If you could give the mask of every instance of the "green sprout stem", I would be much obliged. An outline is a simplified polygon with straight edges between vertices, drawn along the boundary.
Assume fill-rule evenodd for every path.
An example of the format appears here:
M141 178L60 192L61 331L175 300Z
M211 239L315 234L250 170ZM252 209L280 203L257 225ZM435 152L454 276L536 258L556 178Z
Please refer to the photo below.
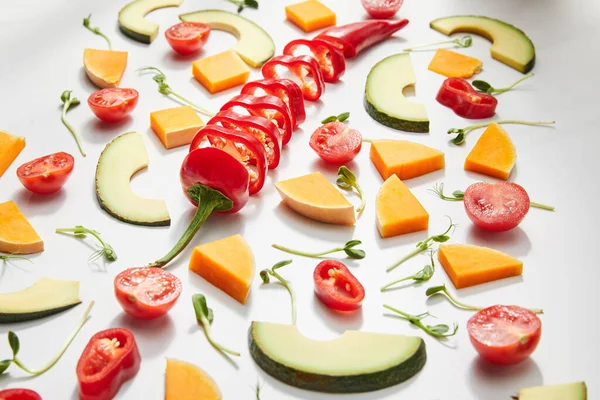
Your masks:
M365 257L365 252L358 249L354 249L354 247L361 244L362 242L358 240L351 240L342 247L338 247L320 252L312 253L293 249L277 244L273 244L272 247L281 251L291 254L312 258L318 258L334 253L344 251L349 258L357 259L361 259Z
M355 190L359 196L361 200L361 204L356 210L358 215L360 216L364 210L366 203L366 197L362 188L359 184L357 179L354 173L349 170L346 166L340 166L338 170L338 177L336 182L337 186L345 190Z
M103 33L102 33L98 27L90 27L91 13L88 17L83 19L83 26L87 29L93 33L102 37L105 39L108 45L109 50L112 50L112 47L110 39Z
M391 282L381 287L379 291L383 292L389 288L398 284L405 281L412 280L415 282L424 282L430 280L433 275L435 271L435 265L433 257L433 251L430 251L430 264L427 265L422 269L416 273L410 276L405 277Z
M211 324L214 318L214 313L212 309L208 308L205 295L200 294L196 294L192 296L192 301L196 318L203 328L208 341L216 349L224 353L234 356L240 356L240 353L229 349L216 342L212 337Z
M428 316L430 316L429 311L418 315L413 315L406 313L386 304L383 307L395 313L400 317L408 321L412 324L418 327L431 336L437 338L444 338L449 337L455 335L458 329L458 325L455 322L453 325L453 329L451 330L448 325L440 324L432 326L423 324L421 321Z
M500 94L512 90L516 86L526 80L534 76L532 72L531 74L525 76L508 86L503 88L494 88L488 83L484 81L478 80L472 81L472 85L481 91L488 94Z
M25 260L31 263L33 263L33 261L26 257L13 254L0 254L0 261L6 261L14 259Z
M284 266L291 264L293 260L287 260L278 263L274 265L271 269L265 269L260 272L261 278L265 284L270 282L269 275L273 277L278 280L280 284L286 288L290 295L291 300L292 316L292 325L296 325L297 318L296 307L296 301L295 294L290 284L280 275L275 271Z
M109 261L116 261L117 257L116 253L111 245L104 241L101 236L99 232L91 229L86 228L82 225L78 225L73 228L57 228L55 232L57 233L68 234L70 233L77 237L84 238L88 235L92 235L95 239L97 239L101 246L101 249L95 252L90 256L89 261L94 261L103 256Z
M63 105L61 117L61 120L64 126L69 130L76 142L78 148L82 156L85 157L86 155L82 145L80 136L77 133L71 124L67 121L66 117L67 113L71 106L75 106L79 104L79 100L76 97L70 98L71 90L67 90L62 93L61 100L63 101Z
M423 45L416 46L404 49L405 52L410 52L416 49L422 48L442 45L447 44L455 44L454 48L455 47L459 47L466 48L471 46L472 42L472 37L469 35L465 35L454 39L441 41Z
M218 343L213 339L211 330L211 326L209 322L205 317L201 317L201 321L203 326L206 337L210 344L217 349L223 352L238 357L242 355L238 352L234 351Z
M486 122L488 123L483 123L471 125L464 128L452 128L448 130L447 134L458 134L452 141L455 145L459 145L463 143L467 134L473 130L489 126L491 122ZM505 124L516 124L533 126L550 125L555 124L555 121L535 121L513 120L501 120L499 121L491 121L500 125Z

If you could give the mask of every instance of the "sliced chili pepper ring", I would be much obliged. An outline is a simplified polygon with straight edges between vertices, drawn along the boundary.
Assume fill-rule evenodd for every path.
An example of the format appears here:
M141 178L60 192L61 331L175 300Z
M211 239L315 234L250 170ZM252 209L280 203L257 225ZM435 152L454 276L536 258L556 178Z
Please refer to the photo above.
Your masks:
M277 72L277 67L286 67L300 82L300 86L305 99L309 101L315 101L319 99L325 91L325 86L320 66L317 60L313 56L303 55L295 57L287 55L282 55L273 58L263 65L261 72L265 78L279 79L284 77ZM312 79L307 79L308 76Z
M293 80L282 78L284 79L263 79L246 83L242 89L240 94L259 96L262 94L258 93L261 89L267 95L272 95L278 97L285 102L289 109L293 127L296 128L306 120L306 113L304 104L304 100L301 88Z
M301 55L298 51L304 47L308 48L314 57L318 62L325 82L334 83L338 81L344 74L346 67L345 57L340 50L327 41L316 39L311 40L307 39L298 39L290 42L286 45L283 51L284 55L297 56Z
M459 116L470 119L479 119L488 118L494 115L498 102L495 97L485 93L480 93L475 90L467 80L460 78L448 78L443 83L438 92L436 99L439 103L452 109Z
M365 291L362 285L342 262L331 260L325 260L318 264L314 271L313 277L315 286L315 294L328 308L339 311L350 311L358 309L361 305L365 295Z

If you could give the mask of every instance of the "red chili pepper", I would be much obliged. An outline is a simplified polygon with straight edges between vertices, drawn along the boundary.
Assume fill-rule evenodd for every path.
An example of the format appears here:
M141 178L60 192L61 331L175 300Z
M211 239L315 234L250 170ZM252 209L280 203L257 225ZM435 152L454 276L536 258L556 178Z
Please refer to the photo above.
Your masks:
M298 39L290 42L286 45L283 51L284 55L298 56L297 51L304 46L308 48L318 62L325 82L334 83L338 81L344 73L346 68L345 58L341 51L336 48L330 43L326 41L318 39L308 40L310 39Z
M36 392L32 390L26 389L14 388L16 389L6 389L0 391L0 400L42 400L42 397Z
M365 295L365 291L362 285L342 262L331 260L325 260L318 264L315 269L313 275L315 286L315 293L318 299L326 306L331 309L338 311L350 311L358 309L361 305Z
M394 33L407 25L409 21L405 19L399 20L370 20L348 24L346 25L333 27L325 30L315 37L315 39L320 39L330 43L338 49L341 50L346 57L354 57L363 50L372 46L388 38Z
M79 400L109 400L114 398L118 392L122 384L135 376L140 368L141 358L135 339L132 332L123 328L116 328L102 331L95 334L90 340L80 356L76 369L79 387Z
M281 149L281 139L279 131L277 127L272 121L260 116L246 115L238 114L232 111L219 111L206 125L220 125L230 129L238 130L256 137L263 145L266 154L269 169L273 169L279 166ZM196 149L193 140L190 150Z
M262 116L274 122L281 131L282 143L285 146L291 138L293 126L291 120L290 114L286 104L278 97L269 95L256 97L251 95L242 94L235 96L221 107L221 111L230 110L237 106L244 108L252 115Z
M252 195L261 190L264 185L267 172L267 158L263 143L253 135L237 130L213 124L208 124L195 135L190 147L191 151L199 148L204 140L207 139L213 147L224 150L238 160L241 164L245 166L249 173L249 194Z
M488 118L494 115L498 101L494 96L484 93L477 92L466 79L459 78L448 78L443 83L435 99L443 105L449 107L459 116L470 119L477 119Z
M304 104L304 100L301 88L296 83L289 79L264 79L246 83L242 89L240 94L247 94L257 96L261 95L256 92L262 90L266 94L278 97L285 102L288 107L293 127L296 128L306 120L306 114Z
M282 66L286 68L295 76L300 80L300 85L304 98L309 101L315 101L319 99L325 91L325 86L321 69L318 62L314 57L306 55L295 57L287 55L282 55L273 58L263 65L261 70L262 74L265 78L269 78L280 79L281 77L277 71L277 66ZM306 77L311 77L312 79L307 80Z

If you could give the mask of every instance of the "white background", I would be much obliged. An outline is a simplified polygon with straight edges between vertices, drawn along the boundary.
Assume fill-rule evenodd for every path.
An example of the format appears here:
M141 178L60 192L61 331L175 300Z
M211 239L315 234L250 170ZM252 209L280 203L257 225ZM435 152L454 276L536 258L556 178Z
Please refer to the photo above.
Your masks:
M522 387L586 380L592 397L597 398L598 386L599 269L595 257L599 230L597 173L598 129L598 49L600 2L587 0L558 1L407 0L398 16L410 18L410 24L392 39L350 60L342 83L329 85L321 102L307 104L308 119L284 151L281 166L269 175L265 188L237 215L213 216L169 269L183 281L183 294L167 317L148 322L129 319L113 297L113 278L120 270L149 263L167 252L186 227L194 211L181 192L177 173L187 147L166 151L149 128L149 112L177 105L159 93L150 76L138 76L134 69L149 64L164 70L173 89L215 111L240 88L211 96L191 77L191 61L232 47L234 37L214 31L203 53L192 57L175 56L163 37L164 29L178 22L178 14L205 8L236 9L225 1L186 0L181 7L159 10L148 17L161 24L161 31L151 46L134 42L117 31L117 13L124 1L84 1L0 0L0 129L28 138L26 148L0 181L0 202L14 200L45 241L46 251L32 257L34 264L20 262L2 267L0 291L9 292L27 287L43 276L81 281L82 305L58 315L33 322L0 326L0 359L11 357L5 333L11 328L21 337L21 360L33 369L43 365L56 353L92 298L96 303L90 319L59 363L41 377L29 378L13 366L8 376L0 377L0 387L30 387L47 399L76 399L75 363L91 335L109 327L125 327L134 331L143 360L139 374L121 389L118 399L163 399L165 358L170 356L197 364L215 378L226 399L251 399L257 378L263 383L262 399L466 399L507 400ZM513 367L493 367L480 360L469 342L465 324L471 313L458 310L440 300L425 300L424 291L428 284L381 294L377 288L390 280L414 273L426 263L426 257L417 257L388 275L383 270L429 234L423 232L382 240L375 229L374 199L382 180L370 162L368 144L349 167L357 173L368 197L367 209L354 228L315 224L281 206L273 182L321 169L333 182L336 169L323 164L308 146L309 136L325 116L351 111L350 125L370 138L410 139L445 151L447 169L406 182L430 214L430 235L445 230L448 214L459 226L450 242L489 246L516 256L524 262L524 276L460 290L460 299L478 305L505 303L544 308L542 341L531 359ZM425 104L431 120L430 134L411 134L392 130L375 123L362 109L366 74L377 61L406 47L445 39L427 26L432 19L455 14L486 15L508 21L523 29L536 44L536 76L514 91L499 96L497 119L558 120L555 128L506 126L518 151L518 162L511 179L525 186L533 200L557 206L555 214L533 209L517 230L489 235L473 228L459 203L442 202L427 191L436 182L445 182L448 190L462 189L485 177L464 172L461 164L483 130L472 132L463 148L453 147L445 130L471 124L434 100L444 77L426 70L433 52L421 52L411 55L417 78L416 98ZM298 258L282 272L298 292L298 328L310 338L331 339L348 329L424 336L429 358L422 372L406 383L374 393L339 396L301 391L273 380L256 367L248 353L246 335L251 320L288 323L290 319L289 294L276 284L263 287L257 275L247 304L243 306L186 269L193 246L240 232L254 251L257 271L289 257L269 247L274 242L314 251L333 247L352 238L364 241L367 259L347 262L368 293L361 311L345 317L326 310L313 296L312 272L318 261ZM150 168L133 179L133 188L142 196L165 199L172 217L171 228L149 228L120 223L98 208L93 181L97 158L107 142L127 130L141 132L150 157ZM128 67L120 86L137 88L141 101L131 118L118 125L101 124L89 110L85 100L95 90L82 69L83 48L106 48L103 40L81 27L82 18L92 12L92 22L112 38L114 49L129 51ZM14 172L21 163L57 151L69 151L76 159L75 171L63 190L52 196L35 196L22 188ZM261 24L275 39L278 54L289 40L309 36L284 20L284 6L292 1L260 0L260 10L244 10L243 15ZM383 302L415 314L429 310L444 323L459 322L459 333L445 346L400 320L383 316ZM204 293L215 312L214 335L220 342L243 353L233 365L209 345L195 320L190 297L195 293ZM93 242L57 235L53 229L80 224L99 230L120 256L116 263L87 265ZM473 47L460 52L482 58L485 67L478 77L500 87L521 78L522 74L490 58L488 42L476 36ZM60 93L70 88L83 102L67 116L80 133L89 156L81 158L67 129L60 123ZM337 13L339 25L366 17L359 1L324 0ZM430 284L450 283L440 266ZM259 70L252 71L251 79L260 79ZM358 205L358 197L349 194L349 199Z

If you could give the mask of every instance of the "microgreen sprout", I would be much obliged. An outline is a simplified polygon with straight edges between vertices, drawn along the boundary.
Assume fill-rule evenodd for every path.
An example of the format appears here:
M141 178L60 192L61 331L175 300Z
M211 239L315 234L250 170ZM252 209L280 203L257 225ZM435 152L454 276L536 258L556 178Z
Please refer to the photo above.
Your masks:
M466 35L450 40L443 41L422 45L406 48L402 51L410 52L416 49L427 47L443 45L448 44L454 44L454 47L467 48L472 45L472 37L469 35Z
M66 119L66 115L69 109L76 106L80 104L80 101L75 97L71 97L72 90L65 90L61 95L61 100L63 104L61 119L63 124L65 125L72 135L76 142L78 148L82 156L87 156L82 147L81 140L79 136L71 125Z
M103 33L102 33L98 27L92 27L90 26L91 14L89 16L83 19L83 26L91 32L104 38L107 42L109 50L112 50L111 42L109 38Z
M33 261L26 257L13 254L0 254L0 261L5 262L9 262L7 261L17 259L21 260L25 260L31 263L33 263Z
M426 295L429 297L437 295L440 295L446 298L451 304L457 308L464 310L473 311L480 311L486 307L480 307L468 305L460 301L453 296L446 287L444 283L443 285L431 287L426 290ZM538 314L543 314L543 309L530 309L533 313Z
M361 187L358 183L356 176L345 166L341 166L338 170L338 177L336 182L338 187L347 190L356 190L361 200L361 204L356 210L359 216L363 211L366 205L366 197Z
M158 88L159 92L167 96L172 96L176 98L182 102L189 105L197 111L208 116L213 116L215 114L197 105L186 98L175 92L171 88L166 82L166 75L159 69L155 67L150 66L146 66L136 70L139 72L149 71L153 71L154 75L152 79L158 84Z
M398 284L405 281L411 280L418 283L428 281L431 279L434 274L435 270L435 263L433 257L433 251L429 251L430 260L430 264L425 265L421 270L414 274L394 281L387 284L381 287L381 292L383 292L389 288Z
M477 124L461 128L452 128L448 130L447 134L457 134L457 136L451 140L452 144L459 145L463 143L467 134L473 130L489 126L490 122L486 123ZM492 121L498 124L517 124L533 126L548 125L556 124L555 121L535 121L513 120L503 120L499 121Z
M57 355L45 366L38 370L27 368L17 356L20 349L20 342L18 336L12 331L8 331L8 340L13 354L12 359L7 359L0 362L0 374L4 373L12 363L14 364L28 374L36 376L43 374L50 369L59 361L81 329L86 322L94 304L92 300L84 313L78 325L69 337Z
M423 319L432 315L428 312L422 313L423 314L413 315L406 313L388 305L384 305L383 307L397 314L398 317L404 319L408 321L412 324L418 327L431 336L437 338L443 338L450 337L455 335L458 329L458 325L454 322L452 330L448 325L443 324L431 325L426 325L421 322Z
M281 268L292 263L292 260L285 260L277 263L270 269L265 269L260 272L260 276L264 284L270 283L270 276L271 276L278 280L280 284L286 288L289 293L291 298L292 318L292 324L295 325L296 323L296 313L295 294L291 286L276 270Z
M285 247L277 244L273 244L272 247L277 249L288 253L302 256L312 258L319 258L326 255L341 251L345 252L348 258L357 259L361 259L365 258L366 254L363 250L355 249L355 247L363 243L359 240L351 240L346 242L343 247L338 247L328 250L317 253L310 253L296 250Z
M240 353L231 350L215 342L211 333L211 325L214 318L214 313L212 309L207 306L207 302L205 296L201 294L196 294L192 296L192 301L197 321L201 324L208 340L213 347L222 352L234 356L240 356Z
M248 8L258 9L259 7L258 1L254 0L227 0L230 2L238 6L237 12L240 13L243 9L247 7Z
M491 86L488 82L480 80L473 80L472 85L480 91L492 95L496 94L500 94L512 90L516 86L522 82L534 76L532 72L531 74L525 76L515 82L509 86L502 88L495 88Z
M416 255L427 250L432 247L434 243L443 243L449 240L450 238L449 234L452 229L456 227L456 225L452 223L451 217L448 217L450 224L446 231L440 234L429 237L423 241L416 244L416 249L411 252L387 268L386 271L389 272Z
M330 116L326 118L321 121L322 124L325 124L337 121L339 122L343 122L347 120L350 116L350 112L345 112L336 116L334 115Z
M97 260L102 257L104 257L109 261L115 261L117 257L116 253L111 245L105 242L101 237L100 232L86 228L80 225L78 225L73 228L60 228L56 229L56 233L60 233L67 234L69 233L78 238L85 238L90 235L97 239L101 247L100 249L96 251L89 257L88 261L93 262Z

